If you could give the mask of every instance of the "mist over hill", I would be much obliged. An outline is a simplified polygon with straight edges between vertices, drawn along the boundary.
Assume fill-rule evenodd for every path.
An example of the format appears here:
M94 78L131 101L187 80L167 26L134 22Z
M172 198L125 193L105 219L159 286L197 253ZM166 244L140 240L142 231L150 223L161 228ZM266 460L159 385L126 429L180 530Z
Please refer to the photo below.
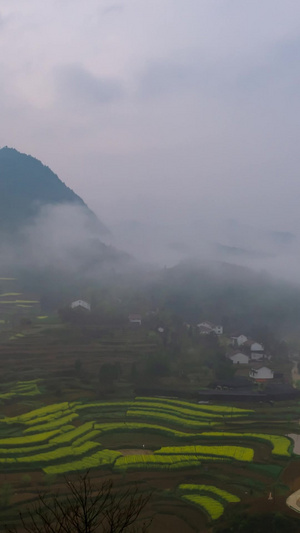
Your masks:
M250 267L257 271L265 270L277 277L281 277L300 284L299 266L300 254L300 242L298 233L285 231L281 229L272 229L262 226L256 219L252 219L246 224L239 219L223 219L221 215L191 212L189 217L184 220L180 216L167 223L154 216L145 222L141 220L123 220L110 226L112 230L112 236L115 246L121 246L136 257L157 265L161 267L172 267L183 261L187 261L193 258L203 261L223 261L246 267Z
M79 277L95 277L116 270L124 268L131 260L128 254L121 252L110 246L108 241L110 233L106 227L87 206L84 201L61 181L58 176L38 160L14 149L5 147L0 150L0 267L2 272L31 275L39 273L42 277L55 274L56 279L61 278L75 279Z
M20 152L12 148L5 147L0 150L0 227L2 231L11 233L29 223L32 223L39 214L43 206L66 204L79 207L86 213L86 218L92 229L98 230L99 234L105 235L109 233L108 229L97 218L80 197L67 187L51 169L41 163L38 159Z
M146 298L145 312L158 308L181 316L184 320L195 322L201 317L222 323L229 329L240 328L244 330L264 324L283 332L296 330L300 311L300 294L298 288L272 278L267 272L279 273L293 269L297 255L297 240L294 235L282 232L265 232L230 221L219 230L213 222L196 222L187 228L178 225L166 232L162 226L157 226L155 232L141 224L132 223L123 226L123 232L110 232L78 195L66 186L51 170L36 159L9 148L2 148L0 152L0 271L2 275L15 276L21 280L24 289L42 294L50 307L57 308L65 291L70 298L88 287L102 285L111 295L118 294L109 304L128 299L133 302L131 306L139 312L143 311L142 301ZM161 246L153 246L153 233L158 241ZM135 261L129 253L136 255L141 262ZM283 259L293 258L289 266ZM170 250L172 254L171 266L168 262ZM167 267L161 268L165 258Z

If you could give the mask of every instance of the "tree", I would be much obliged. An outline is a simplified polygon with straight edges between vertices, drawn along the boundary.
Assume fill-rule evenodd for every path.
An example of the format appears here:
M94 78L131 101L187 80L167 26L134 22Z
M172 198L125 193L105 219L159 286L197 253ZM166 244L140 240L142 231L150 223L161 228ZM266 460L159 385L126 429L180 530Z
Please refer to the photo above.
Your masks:
M76 481L65 479L65 487L67 495L58 493L55 495L39 494L37 502L33 507L27 509L25 514L20 513L21 526L5 527L8 533L24 532L29 533L128 533L138 532L145 533L149 526L149 521L143 523L140 528L136 524L138 518L150 499L151 495L139 495L137 488L123 492L114 490L113 481L105 481L99 486L91 480L88 470L85 474L78 475Z
M170 366L168 358L166 354L161 353L159 354L155 354L148 357L146 361L145 370L145 377L157 378L162 377L169 375L170 370Z
M100 384L110 386L113 384L114 380L118 378L119 377L120 369L116 363L115 364L109 363L105 363L100 367L99 374L99 380Z

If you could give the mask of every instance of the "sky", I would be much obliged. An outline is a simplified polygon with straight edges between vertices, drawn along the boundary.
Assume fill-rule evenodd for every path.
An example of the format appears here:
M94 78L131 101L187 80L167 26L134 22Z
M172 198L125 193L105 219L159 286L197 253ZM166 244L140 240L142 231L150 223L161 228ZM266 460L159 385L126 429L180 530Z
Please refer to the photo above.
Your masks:
M88 0L0 0L0 147L9 146L36 157L49 167L91 207L101 220L120 236L120 242L127 246L125 232L141 231L138 238L146 244L144 235L167 235L174 248L182 246L183 234L203 241L213 229L215 236L228 224L251 228L255 232L288 231L300 236L299 122L300 112L300 1L296 0ZM247 243L247 231L239 240L222 240L226 244Z

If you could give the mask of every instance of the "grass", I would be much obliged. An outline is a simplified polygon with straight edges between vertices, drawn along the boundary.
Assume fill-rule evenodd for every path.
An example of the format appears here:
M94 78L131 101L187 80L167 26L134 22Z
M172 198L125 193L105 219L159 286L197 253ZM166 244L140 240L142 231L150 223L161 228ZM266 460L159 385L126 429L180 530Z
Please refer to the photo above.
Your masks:
M222 406L201 404L201 405L190 402L178 400L156 398L150 397L136 397L136 401L146 402L151 401L151 403L162 403L165 405L172 405L180 407L186 407L198 411L202 411L214 413L225 414L231 415L233 413L243 415L247 415L255 412L248 409L238 408L231 406Z
M180 455L130 455L119 457L114 464L114 470L118 471L135 470L152 470L169 469L188 468L202 465L199 456L186 455L188 456Z
M253 440L270 443L272 446L272 454L285 457L290 457L291 455L292 441L288 438L284 436L275 435L260 433L250 433L242 432L244 433L224 432L206 432L201 434L204 437L214 438L215 437L225 439L229 439L238 438L242 440Z
M76 461L74 461L58 465L48 466L43 468L43 471L47 474L62 474L74 471L86 470L88 469L105 466L112 465L115 461L120 455L119 453L111 450L102 450Z
M161 455L162 454L184 454L182 455L191 454L195 455L197 454L213 456L219 456L234 459L240 461L252 462L254 455L254 451L250 448L241 447L237 446L214 446L197 445L193 446L185 446L163 447L153 453Z
M220 497L223 500L228 503L237 503L241 500L239 497L227 491L212 485L182 484L178 486L179 491L197 493L208 492Z
M182 426L184 427L200 429L206 426L214 426L216 423L209 420L204 421L204 420L197 421L195 420L190 420L186 418L185 419L183 414L182 417L162 412L156 411L151 411L135 409L129 409L127 412L127 416L131 417L135 417L144 419L147 418L151 418L157 420L162 420L168 423Z
M182 496L182 498L204 509L211 519L215 520L221 517L224 512L224 506L220 502L213 498L209 496L205 496L197 494L187 494Z
M20 415L0 420L3 435L6 431L9 435L0 439L0 464L18 468L25 465L29 468L41 468L48 474L64 473L91 467L110 467L116 472L155 470L180 470L198 468L204 463L229 462L242 462L250 465L254 456L254 449L245 446L229 444L224 446L224 440L253 440L270 443L273 447L272 453L279 456L289 457L291 442L284 436L259 433L245 433L214 431L203 431L204 428L230 413L232 408L225 406L205 406L184 402L168 400L165 408L165 401L145 398L132 401L100 402L62 402L43 406ZM197 445L164 446L149 454L139 454L124 456L112 450L100 450L101 446L97 439L106 434L119 434L126 432L154 433L167 438L184 439L183 444L197 438ZM4 394L32 395L38 388L38 380L12 383L8 392ZM180 491L184 491L184 498L198 496L211 498L214 485L205 485L181 486ZM126 413L128 417L138 417L143 421L113 422L96 422L97 419L116 416L123 417ZM215 487L214 497L225 502L229 494ZM75 418L88 418L89 416L95 418L76 427L71 424ZM247 416L254 411L243 409L233 408L238 417ZM176 424L183 428L198 429L202 432L187 432L167 427ZM122 439L113 437L111 443L122 446ZM158 419L158 424L146 422L148 418ZM271 465L261 465L273 471L267 475L275 475ZM212 439L216 444L198 443ZM152 444L155 450L156 443L155 438ZM19 431L19 436L14 435ZM207 407L211 408L208 413Z

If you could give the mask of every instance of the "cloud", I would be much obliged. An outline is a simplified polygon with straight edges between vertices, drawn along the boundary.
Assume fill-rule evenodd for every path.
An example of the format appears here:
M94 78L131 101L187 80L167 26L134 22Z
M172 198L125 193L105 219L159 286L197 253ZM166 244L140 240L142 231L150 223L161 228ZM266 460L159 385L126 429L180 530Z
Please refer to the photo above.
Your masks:
M0 268L5 270L16 269L39 272L46 271L55 271L70 275L77 275L82 276L86 275L101 276L103 269L118 263L118 259L121 255L114 251L111 247L104 244L101 229L86 207L73 204L48 204L41 207L36 217L19 229L17 234L8 236L0 235Z
M125 4L117 3L103 9L102 12L103 15L109 15L109 14L123 11L125 6L123 5Z
M95 106L108 103L118 100L124 95L124 89L122 85L118 80L95 76L86 69L80 65L73 64L59 67L55 69L55 75L58 93L65 102L71 102Z
M195 88L199 83L201 76L200 72L187 62L178 63L171 60L155 61L148 64L141 74L139 82L138 92L140 96L151 97L156 97L167 94L174 93L178 93L190 88Z
M237 0L214 2L210 0L129 0L89 0L84 4L78 0L48 2L5 0L1 12L4 18L10 16L12 21L0 34L5 53L1 58L0 112L2 123L0 145L12 145L45 161L109 224L124 224L124 219L133 218L144 223L154 218L159 226L165 223L177 229L161 243L161 258L169 242L173 250L182 248L178 238L180 227L200 212L216 223L233 216L241 223L254 220L258 228L287 230L300 235L298 198L300 194L298 132L300 65L298 61L300 49L299 30L300 2L272 0L244 2ZM141 233L137 243L149 249L148 240ZM187 242L192 230L188 230L180 242ZM200 230L193 240L201 240L204 232ZM133 236L129 231L128 246ZM243 248L250 246L247 239Z
M236 98L266 97L266 91L272 90L272 101L284 94L298 96L298 87L300 79L300 68L298 59L300 52L300 38L296 37L282 38L263 47L259 56L248 54L246 57L241 53L229 54L225 57L203 57L203 50L199 47L194 48L178 49L168 56L158 60L152 60L141 70L138 79L138 93L139 97L154 98L167 96L172 94L181 96L188 92L198 94L199 98L207 95L216 97L222 101L235 102L236 108L240 105Z

